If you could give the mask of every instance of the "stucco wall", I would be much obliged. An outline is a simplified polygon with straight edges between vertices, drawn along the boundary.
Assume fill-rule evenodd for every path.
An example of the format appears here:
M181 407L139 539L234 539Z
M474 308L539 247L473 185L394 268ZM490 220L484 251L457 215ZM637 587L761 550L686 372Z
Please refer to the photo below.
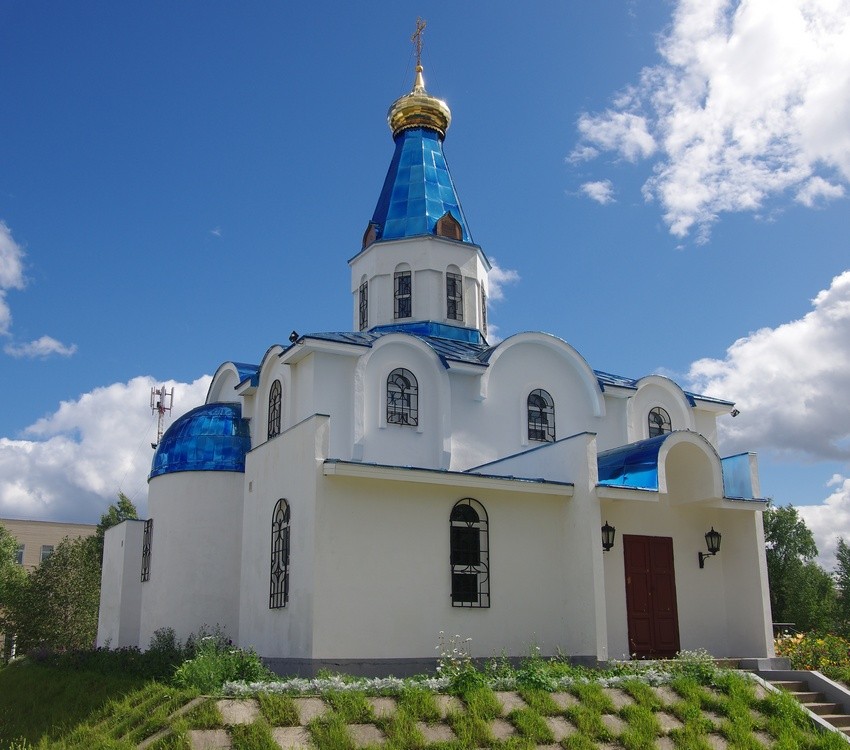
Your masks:
M140 633L141 646L147 646L155 630L164 627L172 627L182 640L202 626L221 625L234 640L238 637L238 590L240 579L243 489L243 474L234 472L199 471L174 473L155 477L149 482L149 510L154 522L153 531L150 580L142 585L143 606Z
M145 522L141 520L128 520L106 530L104 537L104 550L101 577L101 591L96 644L100 647L118 648L139 645L142 588L141 577L143 539Z

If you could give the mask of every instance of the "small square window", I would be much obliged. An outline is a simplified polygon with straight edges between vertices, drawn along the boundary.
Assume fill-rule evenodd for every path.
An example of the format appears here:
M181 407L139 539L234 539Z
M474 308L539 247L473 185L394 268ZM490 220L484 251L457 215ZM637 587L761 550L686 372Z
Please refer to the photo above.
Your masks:
M49 558L54 552L54 545L42 545L41 550L40 559L42 562Z

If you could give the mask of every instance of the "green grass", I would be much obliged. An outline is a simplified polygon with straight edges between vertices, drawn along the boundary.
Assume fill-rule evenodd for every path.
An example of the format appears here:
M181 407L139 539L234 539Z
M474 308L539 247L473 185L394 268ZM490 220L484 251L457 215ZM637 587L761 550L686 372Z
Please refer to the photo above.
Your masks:
M373 710L364 693L360 691L330 691L324 696L326 700L344 723L364 723L373 722L375 719Z
M70 670L60 670L22 660L0 668L0 747L21 737L33 744L41 740L58 738L105 706L109 700L134 692L145 685L145 679L125 674L104 674L97 672Z
M263 716L271 726L284 727L298 726L299 722L299 718L297 709L293 699L289 696L270 693L259 693L257 698L261 712Z
M414 686L404 689L398 699L398 706L408 714L416 721L433 722L440 720L440 712L433 693L425 688Z
M231 726L230 733L233 750L280 750L272 735L270 727L264 719L260 718L250 724Z
M531 708L511 711L508 718L522 736L530 740L535 744L550 744L554 742L554 737L552 733L544 719L538 712Z

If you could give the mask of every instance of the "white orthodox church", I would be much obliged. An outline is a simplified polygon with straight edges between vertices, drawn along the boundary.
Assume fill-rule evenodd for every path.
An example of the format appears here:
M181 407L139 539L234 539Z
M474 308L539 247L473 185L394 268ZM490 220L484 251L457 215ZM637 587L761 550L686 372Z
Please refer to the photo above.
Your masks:
M488 259L472 239L442 150L451 115L447 104L427 94L419 65L413 89L388 110L395 149L375 210L350 265L353 331L293 335L288 345L272 345L257 366L225 361L215 373L205 404L175 420L156 448L149 480L149 520L125 522L107 532L97 644L146 647L155 630L171 626L182 639L204 625L220 624L241 647L252 647L278 671L308 674L321 667L399 674L432 666L439 631L470 637L473 656L526 654L532 644L591 663L617 658L673 655L680 650L703 648L719 657L773 657L773 648L759 486L754 455L718 456L715 420L733 410L733 403L688 392L666 377L652 375L636 380L594 370L572 346L550 333L519 333L491 346L487 339Z

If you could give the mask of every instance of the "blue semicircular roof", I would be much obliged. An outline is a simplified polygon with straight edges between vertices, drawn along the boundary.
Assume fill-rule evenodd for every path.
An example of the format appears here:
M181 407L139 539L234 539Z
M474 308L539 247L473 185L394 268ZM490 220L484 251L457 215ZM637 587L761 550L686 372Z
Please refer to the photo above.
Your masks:
M166 474L185 471L219 471L244 472L246 454L250 449L250 437L248 421L242 418L240 403L214 403L200 406L184 414L171 425L161 439L154 455L149 478Z
M473 243L443 152L441 138L436 131L426 128L411 128L400 132L395 138L395 150L372 220L379 240L397 239L434 233L437 221L448 212L460 223L464 243Z

